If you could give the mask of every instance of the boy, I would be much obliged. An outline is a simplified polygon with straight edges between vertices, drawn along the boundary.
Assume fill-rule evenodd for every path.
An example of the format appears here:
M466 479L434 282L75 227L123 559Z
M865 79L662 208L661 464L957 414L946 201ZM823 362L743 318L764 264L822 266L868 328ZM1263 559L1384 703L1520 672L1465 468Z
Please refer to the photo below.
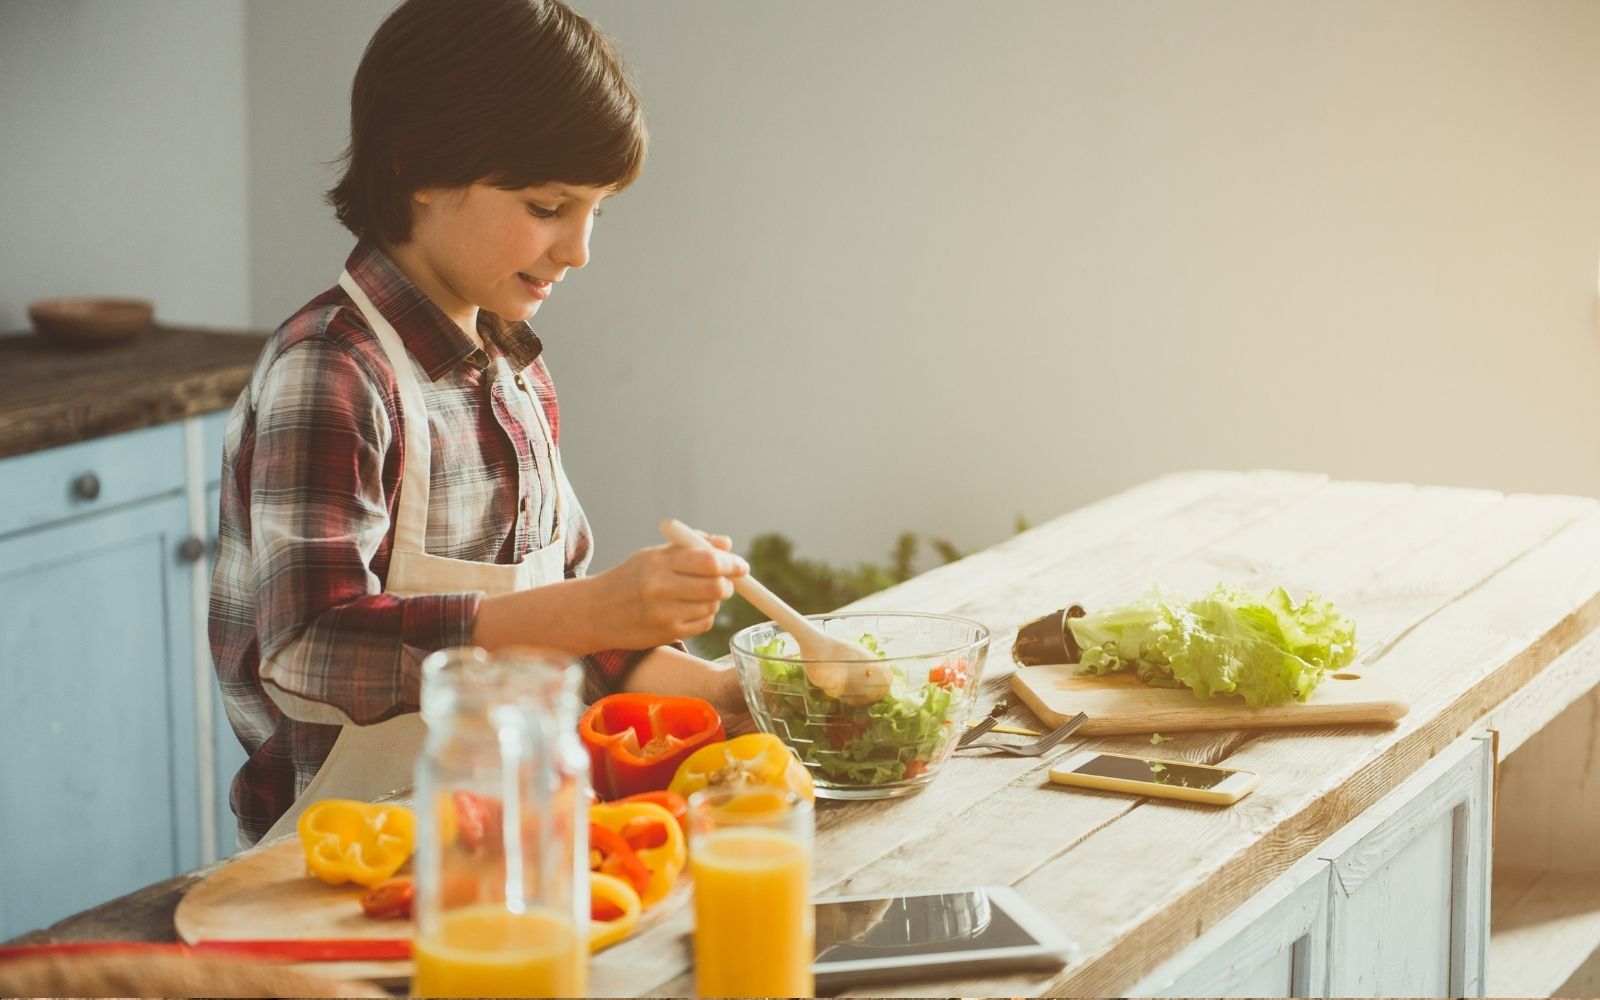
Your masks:
M328 199L358 241L337 284L300 309L272 336L230 417L225 444L218 559L212 589L209 636L229 718L249 756L230 794L243 845L289 829L306 801L324 797L373 797L406 781L418 738L419 664L426 652L453 645L546 647L583 655L588 698L616 689L691 694L713 701L735 731L749 726L734 672L689 655L677 641L704 631L746 566L719 536L715 552L668 546L640 550L614 569L588 578L593 536L560 464L558 406L540 340L526 323L569 270L587 263L589 233L602 201L634 180L643 164L646 134L639 103L608 40L559 0L408 0L391 13L370 41L354 80L346 171Z

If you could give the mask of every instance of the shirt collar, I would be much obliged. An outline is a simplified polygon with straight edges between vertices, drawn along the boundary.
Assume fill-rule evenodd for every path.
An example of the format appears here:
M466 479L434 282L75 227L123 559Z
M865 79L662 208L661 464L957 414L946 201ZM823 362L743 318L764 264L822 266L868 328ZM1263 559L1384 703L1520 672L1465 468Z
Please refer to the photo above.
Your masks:
M435 381L466 361L481 369L488 363L488 356L412 282L375 243L362 239L348 256L345 267L385 319L392 325L406 347L431 380ZM478 329L486 344L495 344L504 352L516 370L531 364L542 352L542 343L527 322L505 323L492 313L479 309Z

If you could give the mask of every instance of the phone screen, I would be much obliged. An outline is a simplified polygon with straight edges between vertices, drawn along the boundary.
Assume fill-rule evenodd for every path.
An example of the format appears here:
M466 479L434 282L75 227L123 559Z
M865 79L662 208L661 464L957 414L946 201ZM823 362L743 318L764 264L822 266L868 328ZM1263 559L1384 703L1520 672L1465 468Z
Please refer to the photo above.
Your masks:
M939 955L953 952L1025 947L1039 943L981 888L952 892L843 901L819 901L815 908L817 963L829 963Z
M1223 769L1145 760L1137 758L1100 754L1074 769L1074 773L1198 789L1209 789L1219 784L1234 772Z

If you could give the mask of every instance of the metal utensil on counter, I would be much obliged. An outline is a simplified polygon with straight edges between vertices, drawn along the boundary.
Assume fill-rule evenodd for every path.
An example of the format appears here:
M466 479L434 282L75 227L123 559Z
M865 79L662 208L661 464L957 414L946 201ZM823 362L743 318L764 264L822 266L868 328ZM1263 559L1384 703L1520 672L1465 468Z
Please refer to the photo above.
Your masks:
M959 739L957 744L957 748L967 745L971 741L993 729L1007 710L1009 706L1005 699L1001 699L995 703L987 716L969 726Z
M995 750L1019 757L1037 757L1063 741L1088 719L1087 712L1080 712L1065 724L1028 743L1022 744L1013 744L992 740L978 741L958 745L956 750L983 749Z

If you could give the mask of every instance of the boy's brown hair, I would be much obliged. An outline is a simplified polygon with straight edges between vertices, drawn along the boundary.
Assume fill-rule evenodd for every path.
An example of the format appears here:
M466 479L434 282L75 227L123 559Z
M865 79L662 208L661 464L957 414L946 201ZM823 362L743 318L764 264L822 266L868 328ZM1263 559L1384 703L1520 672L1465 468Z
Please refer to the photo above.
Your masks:
M411 194L426 187L463 187L481 181L510 190L554 181L621 189L637 178L645 156L646 132L639 100L610 41L592 24L559 0L406 0L383 21L366 48L352 86L350 143L341 180L326 196L340 222L356 236L404 245L412 235Z

